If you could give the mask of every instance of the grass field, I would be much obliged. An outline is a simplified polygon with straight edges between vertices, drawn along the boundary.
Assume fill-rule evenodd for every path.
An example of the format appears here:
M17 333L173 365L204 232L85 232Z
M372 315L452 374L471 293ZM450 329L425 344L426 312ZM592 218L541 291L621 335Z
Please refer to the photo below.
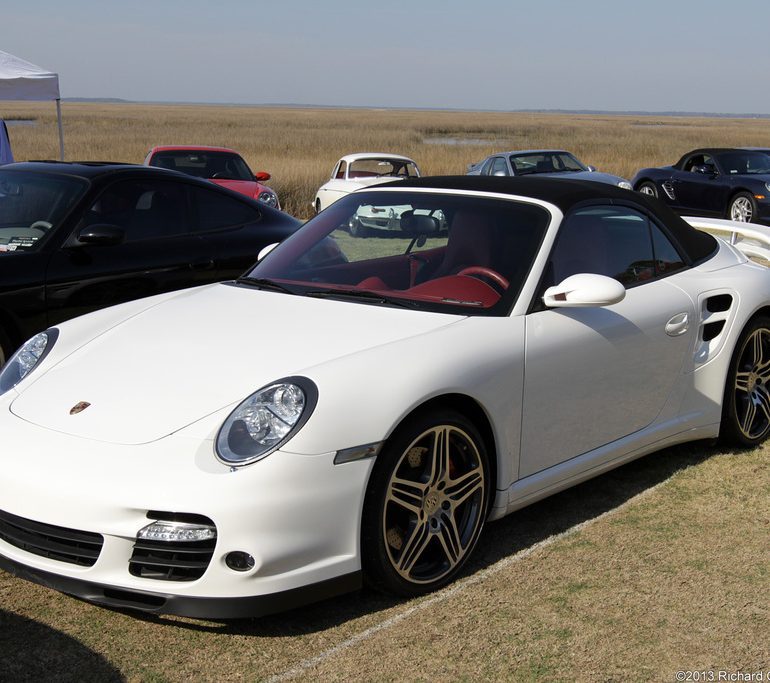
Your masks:
M706 671L750 674L770 670L770 543L770 447L735 454L700 443L659 452L489 525L463 578L442 592L414 601L397 601L366 591L273 617L227 623L144 617L103 609L0 573L0 681L286 681L676 681L676 671Z
M313 109L126 104L62 103L67 159L116 160L140 163L151 146L159 144L202 144L230 146L240 151L253 169L270 171L285 210L300 218L310 217L316 189L326 180L339 156L356 151L400 152L416 159L425 174L463 174L468 164L498 150L535 148L567 148L584 161L608 172L629 178L641 167L674 163L682 153L700 146L760 146L770 144L770 119L745 119L429 111L357 109ZM0 119L35 119L36 125L10 126L10 134L16 159L58 158L58 138L53 103L0 103ZM434 144L449 139L458 144Z
M100 608L0 573L0 681L322 681L677 681L676 671L736 674L770 674L770 447L737 453L700 443L659 452L489 525L463 578L448 589L419 600L397 601L366 591L274 617L225 623L139 616ZM497 150L563 146L602 170L629 177L640 167L670 163L692 147L715 145L767 145L770 141L770 120L265 108L63 103L68 159L107 159L140 162L151 145L164 143L221 144L240 150L254 170L269 170L287 211L306 217L314 194L342 153L365 150L401 152L414 157L426 173L464 173L467 164ZM0 118L36 119L36 125L10 127L16 159L55 157L59 153L53 104L2 103ZM474 140L476 144L431 144L428 139Z

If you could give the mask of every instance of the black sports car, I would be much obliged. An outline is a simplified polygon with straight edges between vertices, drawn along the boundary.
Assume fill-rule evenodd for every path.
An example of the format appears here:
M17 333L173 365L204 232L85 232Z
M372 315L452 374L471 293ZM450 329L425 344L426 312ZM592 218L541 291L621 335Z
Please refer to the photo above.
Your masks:
M760 150L728 148L709 148L694 150L686 154L674 165L660 168L648 168L640 170L632 180L633 189L660 198L681 214L726 218L737 221L748 222L770 223L770 154Z
M59 322L102 307L158 293L236 277L256 261L259 250L292 234L301 223L284 213L203 180L172 171L127 164L30 162L3 166L0 170L0 366L26 338Z

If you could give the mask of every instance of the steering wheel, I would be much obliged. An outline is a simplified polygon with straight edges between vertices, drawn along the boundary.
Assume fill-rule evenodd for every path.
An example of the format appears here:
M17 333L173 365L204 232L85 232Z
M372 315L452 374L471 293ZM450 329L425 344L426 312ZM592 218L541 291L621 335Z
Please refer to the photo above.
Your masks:
M509 286L509 281L503 276L490 268L482 266L470 266L461 270L457 275L475 275L485 277L489 279L499 286L503 290L507 290Z
M34 229L43 231L43 232L52 228L52 223L44 220L37 220L32 223L29 227L29 229Z

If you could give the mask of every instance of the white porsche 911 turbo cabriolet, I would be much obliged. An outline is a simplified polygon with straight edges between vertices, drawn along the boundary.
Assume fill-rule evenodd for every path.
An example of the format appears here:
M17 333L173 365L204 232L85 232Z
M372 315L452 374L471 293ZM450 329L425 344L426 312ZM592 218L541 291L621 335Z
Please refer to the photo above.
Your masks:
M243 278L127 303L63 323L30 339L0 372L0 567L14 574L103 605L209 618L266 614L355 589L363 582L398 595L415 596L447 584L462 570L486 522L652 451L684 441L717 437L746 448L764 441L770 430L770 272L729 242L696 229L654 199L604 184L569 180L466 177L407 179L343 197L262 258ZM347 230L350 217L368 205L403 207L398 233L355 240ZM762 253L766 235L753 226L747 250ZM726 221L712 221L711 228L739 229Z

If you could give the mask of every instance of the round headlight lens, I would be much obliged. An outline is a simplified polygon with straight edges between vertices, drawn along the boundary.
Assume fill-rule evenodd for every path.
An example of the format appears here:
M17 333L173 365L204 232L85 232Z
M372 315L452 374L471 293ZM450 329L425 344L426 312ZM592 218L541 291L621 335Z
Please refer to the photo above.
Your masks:
M630 182L623 180L618 182L618 187L629 190L632 190L632 186Z
M313 389L309 392L297 383L288 380L272 384L253 394L245 400L232 412L223 425L217 438L216 450L219 457L229 464L239 465L249 463L266 456L289 438L293 432L303 424L312 409L309 398L314 402L315 396L315 386L308 384Z
M0 371L0 394L5 393L20 382L29 374L51 349L58 335L58 331L54 328L37 334L20 347Z
M263 191L258 195L258 200L274 208L277 208L278 204L277 194L269 191Z

